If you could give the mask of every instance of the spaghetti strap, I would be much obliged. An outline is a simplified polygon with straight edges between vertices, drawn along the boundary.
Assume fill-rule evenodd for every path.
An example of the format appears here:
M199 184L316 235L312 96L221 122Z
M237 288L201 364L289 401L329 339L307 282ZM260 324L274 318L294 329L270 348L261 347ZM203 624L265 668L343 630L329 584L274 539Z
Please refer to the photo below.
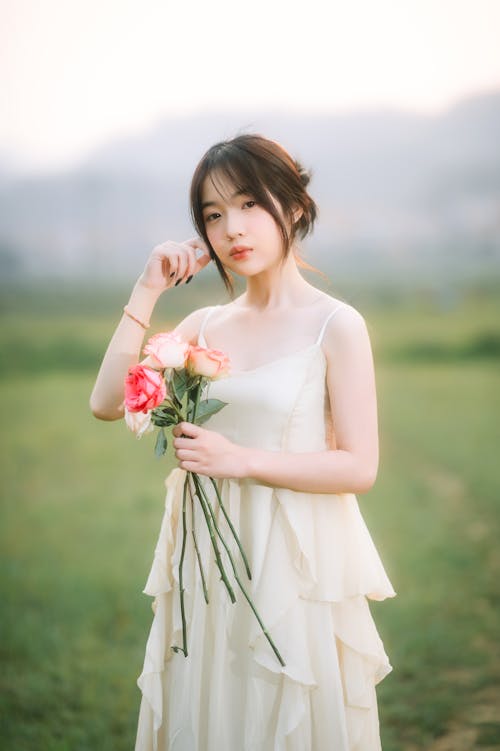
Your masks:
M212 314L215 310L221 307L221 305L215 305L210 308L206 313L202 321L199 332L198 337L198 346L207 347L206 340L204 334L206 324L208 320Z
M317 340L316 345L320 344L325 333L326 327L329 321L338 311L347 306L342 302L339 306L329 313L322 327Z

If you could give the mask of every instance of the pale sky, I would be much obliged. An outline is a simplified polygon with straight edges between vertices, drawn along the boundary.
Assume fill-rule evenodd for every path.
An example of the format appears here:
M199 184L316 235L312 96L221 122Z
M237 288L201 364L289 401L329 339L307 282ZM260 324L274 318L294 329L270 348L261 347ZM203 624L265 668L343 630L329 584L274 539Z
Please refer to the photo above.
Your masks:
M337 112L383 106L423 112L439 112L464 95L500 88L500 0L224 0L0 0L0 162L9 159L28 167L48 169L70 166L110 139L143 131L166 117L215 110L251 112L268 108L306 112Z

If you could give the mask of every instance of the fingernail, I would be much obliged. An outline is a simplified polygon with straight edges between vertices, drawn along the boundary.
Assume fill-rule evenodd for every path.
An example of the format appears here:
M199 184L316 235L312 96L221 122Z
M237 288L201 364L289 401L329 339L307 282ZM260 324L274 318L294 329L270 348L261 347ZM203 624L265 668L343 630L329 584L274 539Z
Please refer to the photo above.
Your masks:
M175 274L175 272L173 272L170 274L170 278L174 276Z
M186 283L186 284L190 282L193 277L193 275L191 275L187 278Z
M177 286L182 280L180 279L176 281L174 286Z

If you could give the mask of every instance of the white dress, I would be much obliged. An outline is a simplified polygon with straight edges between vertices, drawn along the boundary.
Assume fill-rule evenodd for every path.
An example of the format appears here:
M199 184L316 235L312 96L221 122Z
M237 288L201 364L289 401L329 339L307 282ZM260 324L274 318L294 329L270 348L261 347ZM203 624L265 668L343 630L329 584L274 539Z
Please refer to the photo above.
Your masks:
M215 498L214 510L243 582L286 665L282 667L238 586L222 545L221 554L237 599L231 603L216 563L201 508L195 506L195 527L207 582L209 605L205 601L192 537L188 537L183 568L188 656L172 651L172 645L183 646L178 571L182 539L182 494L185 472L175 467L167 477L165 511L152 567L144 592L154 597L154 616L147 644L143 670L138 680L142 695L135 750L140 751L375 751L381 748L375 687L392 669L373 621L367 599L380 600L396 595L361 515L355 495L306 493L262 484L250 479L217 480L223 502L237 531L250 564L252 578L249 582L237 547ZM249 371L241 371L211 383L209 396L229 403L204 426L219 432L235 443L274 451L313 452L328 449L332 425L326 381L326 359L320 344L328 321L343 304L329 314L314 344ZM200 330L199 344L205 347L204 324L215 307L210 309Z

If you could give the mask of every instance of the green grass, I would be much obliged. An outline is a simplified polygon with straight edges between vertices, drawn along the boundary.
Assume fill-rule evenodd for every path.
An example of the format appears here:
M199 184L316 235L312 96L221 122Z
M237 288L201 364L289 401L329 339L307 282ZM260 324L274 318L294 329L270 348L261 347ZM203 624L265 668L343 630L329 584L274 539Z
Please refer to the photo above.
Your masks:
M500 481L497 469L500 440L498 370L494 365L473 362L462 365L380 367L378 380L381 399L382 466L376 486L363 503L364 518L380 539L385 561L399 596L393 603L376 604L372 608L396 671L379 688L383 732L387 749L430 748L431 741L445 731L451 721L484 704L486 695L492 706L500 674L500 654L498 650L500 557L498 553ZM498 718L500 706L498 698L490 713ZM469 723L479 735L481 728L477 718ZM495 727L500 744L500 723Z
M87 404L97 365L117 316L111 296L98 304L81 294L63 316L58 304L41 312L33 298L24 308L15 294L3 315L2 345L6 354L0 393L3 430L0 457L2 478L0 654L0 736L5 747L23 751L119 751L133 748L140 695L135 683L140 672L152 613L150 598L141 593L151 564L163 508L163 481L172 463L154 459L151 440L136 441L121 423L101 423L91 417ZM398 596L370 606L394 669L378 689L384 751L430 750L441 735L457 731L461 749L500 748L500 712L496 689L500 675L500 657L498 648L500 557L498 550L500 487L497 450L500 443L498 358L494 348L485 355L466 345L490 331L497 336L500 306L493 296L481 299L471 295L455 308L440 310L433 301L409 300L397 307L380 304L366 311L377 364L381 444L380 474L373 490L360 498L361 508ZM157 319L177 320L171 309L164 309ZM420 341L433 345L424 351L416 346Z
M92 418L87 407L91 378L52 375L35 379L35 389L28 379L15 379L3 384L3 418L9 426L7 445L2 447L4 488L2 528L3 571L2 584L2 715L6 724L1 734L10 749L130 749L137 701L135 682L143 655L144 637L151 617L150 600L141 594L152 555L152 546L162 507L162 478L168 468L153 459L150 446L135 441L122 424L102 424Z

